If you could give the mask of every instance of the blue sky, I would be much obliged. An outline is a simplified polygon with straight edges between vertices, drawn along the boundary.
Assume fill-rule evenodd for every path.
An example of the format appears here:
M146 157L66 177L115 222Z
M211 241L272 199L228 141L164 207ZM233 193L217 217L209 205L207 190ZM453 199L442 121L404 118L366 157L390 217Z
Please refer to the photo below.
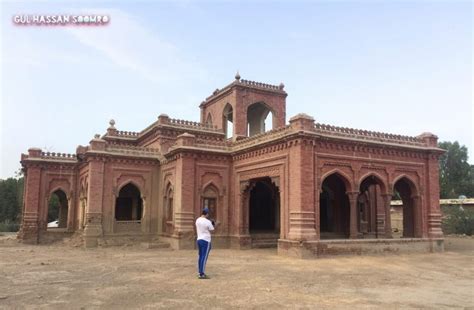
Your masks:
M104 133L111 118L115 119L118 130L140 131L154 121L160 113L166 113L174 118L199 121L199 103L214 90L231 82L238 69L242 78L274 84L284 83L287 93L287 119L300 112L312 115L317 122L408 135L417 135L427 131L437 134L442 141L458 141L469 148L470 162L474 164L473 119L472 22L473 6L470 1L178 1L137 2L63 1L5 2L1 2L1 77L0 178L12 177L19 166L20 154L30 147L38 147L51 151L73 153L79 144L86 145L95 133ZM18 27L11 22L14 14L66 14L106 14L110 16L111 23L104 27Z

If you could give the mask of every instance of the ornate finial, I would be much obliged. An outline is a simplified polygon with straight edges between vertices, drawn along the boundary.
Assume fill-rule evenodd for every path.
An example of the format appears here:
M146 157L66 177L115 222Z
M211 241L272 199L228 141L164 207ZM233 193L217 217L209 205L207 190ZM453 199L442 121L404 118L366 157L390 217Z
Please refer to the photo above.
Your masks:
M239 72L238 70L235 76L235 80L239 81L241 77L239 73Z
M115 122L114 118L113 120L112 118L109 122L110 128L114 128Z
M100 134L95 134L94 137L96 139L100 139Z
M282 81L279 85L279 89L282 90L283 90L285 86Z

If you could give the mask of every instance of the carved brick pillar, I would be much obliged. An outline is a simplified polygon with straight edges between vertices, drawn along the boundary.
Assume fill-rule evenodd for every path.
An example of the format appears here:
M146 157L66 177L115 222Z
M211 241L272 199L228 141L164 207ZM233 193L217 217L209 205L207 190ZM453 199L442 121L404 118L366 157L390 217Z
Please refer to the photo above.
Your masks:
M315 214L314 210L315 198L314 200L315 193L314 189L315 185L314 164L314 152L312 144L308 141L302 139L293 141L290 151L289 170L289 226L288 239L302 241L311 240L317 240L317 235L315 227ZM308 120L304 119L303 120L293 118L290 122L292 126L299 130L301 126L300 120L303 122Z
M374 187L369 193L370 197L370 201L371 207L375 208L376 212L376 226L377 238L380 238L385 237L385 210L385 204L382 197L381 198L377 191Z
M434 156L430 156L428 160L428 194L427 200L428 214L428 236L431 238L442 238L443 234L441 226L442 218L439 201L439 169L438 158Z
M357 204L359 192L348 192L346 193L347 195L349 200L350 206L350 233L349 238L352 239L357 239L358 237L358 230L357 223L358 213Z
M422 209L422 213L427 214L427 222L428 238L443 238L443 233L441 227L442 216L439 203L439 156L444 152L437 148L438 137L431 133L424 133L418 136L418 138L422 139L425 145L432 150L427 154L426 163L426 191L424 194ZM426 236L425 231L422 235Z
M105 163L103 157L94 157L89 159L89 180L87 196L86 217L86 221L84 231L84 237L85 247L95 247L98 243L98 238L103 235L102 217L102 213L104 190L104 183ZM97 135L90 143L90 147L91 151L104 151L106 142Z
M67 231L69 231L71 232L75 230L74 224L75 212L74 212L76 208L75 199L75 198L74 194L70 194L68 198L67 226Z
M423 234L422 231L422 224L421 220L422 216L421 203L421 196L419 195L415 195L411 197L412 199L413 207L412 205L413 211L413 212L414 234L415 238L421 238Z
M238 214L238 235L245 236L249 235L249 196L251 189L249 180L240 182L239 195L239 202L237 210Z
M391 204L392 194L382 194L384 204L385 218L385 238L392 238L391 218L391 212L390 214Z
M176 166L176 179L174 208L174 230L173 235L180 238L184 236L191 238L194 236L194 223L196 215L194 213L195 200L194 202L196 184L195 183L195 160L192 153L183 152L177 155ZM186 141L178 141L177 144L192 146L194 140L194 136L184 134L182 138L186 139ZM202 209L200 205L198 209Z
M21 227L17 237L25 243L37 244L39 240L39 226L38 222L39 218L40 198L41 168L32 166L26 169L25 181L24 200L22 219Z

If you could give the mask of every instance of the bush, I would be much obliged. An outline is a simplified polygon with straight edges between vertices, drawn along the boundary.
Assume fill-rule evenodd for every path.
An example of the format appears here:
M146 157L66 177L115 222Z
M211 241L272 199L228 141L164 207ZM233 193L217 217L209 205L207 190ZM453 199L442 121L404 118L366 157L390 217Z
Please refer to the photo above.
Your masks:
M6 220L7 221L1 222L0 223L0 232L16 232L19 230L20 226L20 224Z
M443 215L442 227L445 234L463 234L471 236L474 232L474 210L464 208L456 206L446 206L442 207Z

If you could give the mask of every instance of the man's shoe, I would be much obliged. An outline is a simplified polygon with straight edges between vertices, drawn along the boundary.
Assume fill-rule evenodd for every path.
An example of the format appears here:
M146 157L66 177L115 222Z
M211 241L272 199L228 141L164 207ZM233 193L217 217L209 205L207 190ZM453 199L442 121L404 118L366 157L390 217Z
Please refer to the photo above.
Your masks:
M200 276L199 274L198 279L210 279L210 277L205 274L201 275Z

